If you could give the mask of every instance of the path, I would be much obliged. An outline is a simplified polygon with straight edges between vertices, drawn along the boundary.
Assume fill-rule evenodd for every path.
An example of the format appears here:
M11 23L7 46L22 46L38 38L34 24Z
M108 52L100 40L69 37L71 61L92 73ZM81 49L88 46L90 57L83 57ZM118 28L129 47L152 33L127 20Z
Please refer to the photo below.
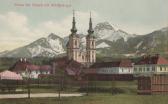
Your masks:
M16 98L27 98L28 96L28 94L0 94L0 99ZM30 97L34 98L43 97L57 97L60 95L57 93L32 93L34 94L30 94ZM61 97L76 97L83 96L86 94L84 93L73 93L71 94L60 94Z

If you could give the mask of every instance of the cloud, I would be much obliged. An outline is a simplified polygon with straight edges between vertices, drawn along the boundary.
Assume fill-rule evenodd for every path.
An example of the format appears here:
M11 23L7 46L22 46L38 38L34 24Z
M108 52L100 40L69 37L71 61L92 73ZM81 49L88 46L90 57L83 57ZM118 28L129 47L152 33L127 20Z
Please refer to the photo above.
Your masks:
M72 26L72 15L69 15L65 17L61 20L60 21L56 20L47 20L33 26L28 22L30 22L28 17L26 15L16 12L11 11L4 14L0 14L0 36L1 34L0 43L0 51L13 49L27 44L39 38L48 36L48 34L53 33L55 33L61 37L64 37L69 35L70 34L70 30ZM76 24L78 31L78 33L82 33L87 34L87 31L89 23L89 12L76 12ZM101 19L101 17L94 11L92 11L93 23L96 23L96 21L100 21Z
M53 20L51 22L51 20L43 22L38 25L36 30L34 31L43 31L43 33L47 34L53 32L62 37L68 36L70 34L70 30L72 26L72 15L68 15L70 16L67 16L63 19L61 21ZM75 16L76 18L76 26L78 30L78 33L82 33L86 34L87 31L89 26L89 12L76 12ZM94 11L92 11L93 22L96 23L96 21L98 21L102 20L100 16Z

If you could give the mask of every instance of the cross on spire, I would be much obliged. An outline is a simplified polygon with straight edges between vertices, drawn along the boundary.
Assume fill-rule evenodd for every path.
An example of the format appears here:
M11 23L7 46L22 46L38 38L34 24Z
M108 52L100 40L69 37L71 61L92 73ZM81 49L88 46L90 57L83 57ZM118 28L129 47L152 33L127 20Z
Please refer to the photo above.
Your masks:
M75 11L73 9L73 16L72 27L71 31L72 33L76 33L77 32L75 19Z
M92 27L92 23L91 12L90 13L90 17L89 26L88 33L91 34L94 32L93 28Z

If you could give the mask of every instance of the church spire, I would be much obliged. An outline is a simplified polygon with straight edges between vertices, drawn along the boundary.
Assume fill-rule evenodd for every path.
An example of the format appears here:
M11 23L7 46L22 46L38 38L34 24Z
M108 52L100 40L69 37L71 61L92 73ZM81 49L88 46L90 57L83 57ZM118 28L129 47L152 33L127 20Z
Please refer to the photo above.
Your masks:
M90 17L89 26L88 33L91 34L94 32L93 28L92 27L92 23L91 12L90 13Z
M75 19L75 11L73 9L73 19L71 32L74 33L76 33L77 32Z

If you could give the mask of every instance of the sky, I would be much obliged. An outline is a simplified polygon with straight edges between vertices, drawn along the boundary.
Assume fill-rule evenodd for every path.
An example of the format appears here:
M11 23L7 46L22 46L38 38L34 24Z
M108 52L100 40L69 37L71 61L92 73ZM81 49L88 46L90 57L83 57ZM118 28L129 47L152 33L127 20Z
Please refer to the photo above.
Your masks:
M62 37L69 36L72 23L72 10L75 10L76 24L78 31L78 33L82 33L86 34L87 33L89 18L89 12L92 11L93 27L98 23L103 22L108 22L116 29L121 29L131 34L143 35L162 28L168 26L168 0L1 0L0 7L0 52L7 50L11 50L28 44L42 37L47 37L50 33L54 33Z

